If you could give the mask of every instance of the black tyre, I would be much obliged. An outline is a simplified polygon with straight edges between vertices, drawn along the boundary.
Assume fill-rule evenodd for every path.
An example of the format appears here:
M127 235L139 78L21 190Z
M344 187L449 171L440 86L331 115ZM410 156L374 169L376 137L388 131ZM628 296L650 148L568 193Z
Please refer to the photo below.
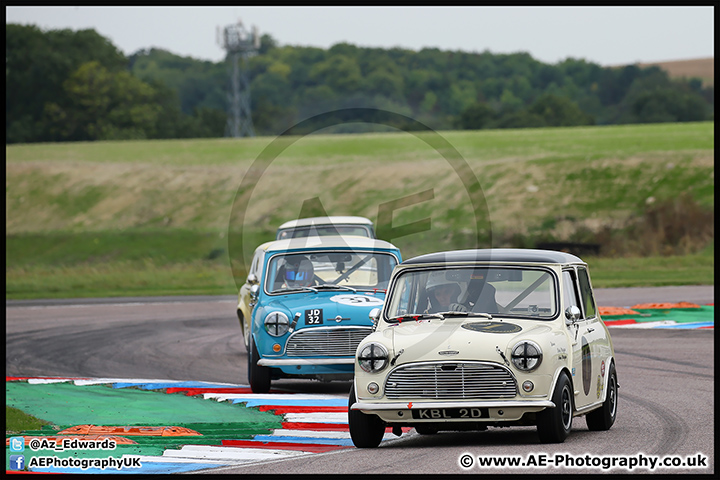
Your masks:
M566 374L562 372L559 377L552 398L553 403L555 404L555 408L547 408L537 414L537 429L541 443L562 443L567 437L571 431L573 415L573 394L571 384Z
M616 418L617 412L618 390L617 376L614 363L611 363L608 379L607 395L602 407L591 412L586 415L586 422L589 430L594 431L601 431L608 430L613 424Z
M385 432L386 425L380 418L375 415L365 414L357 410L351 410L350 408L356 401L356 397L353 384L350 391L348 407L348 419L350 435L354 445L359 448L376 448L381 442Z
M271 372L269 367L258 366L257 363L260 358L254 339L250 338L250 348L248 354L248 380L253 393L266 393L269 391L271 382Z

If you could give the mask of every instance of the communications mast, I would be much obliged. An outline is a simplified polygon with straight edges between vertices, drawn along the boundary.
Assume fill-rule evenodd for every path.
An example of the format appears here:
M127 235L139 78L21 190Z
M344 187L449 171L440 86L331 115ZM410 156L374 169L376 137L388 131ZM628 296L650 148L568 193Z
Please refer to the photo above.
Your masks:
M252 32L247 31L239 19L237 24L224 27L222 38L217 40L227 52L226 58L231 62L230 94L228 94L229 108L225 137L254 137L254 132L251 115L250 98L250 90L248 72L248 59L259 51L260 39L256 26L252 27ZM218 28L218 38L220 33Z

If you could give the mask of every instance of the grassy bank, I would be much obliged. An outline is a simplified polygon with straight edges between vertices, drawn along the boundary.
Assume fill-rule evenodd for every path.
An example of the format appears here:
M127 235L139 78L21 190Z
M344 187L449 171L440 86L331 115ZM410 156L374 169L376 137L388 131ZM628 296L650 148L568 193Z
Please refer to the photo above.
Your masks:
M310 135L306 137L74 143L6 146L6 297L19 298L178 294L234 294L236 286L230 271L230 258L246 260L260 242L271 239L278 224L299 216L303 206L314 205L312 214L361 215L376 221L383 205L395 204L390 227L397 228L430 219L431 229L392 240L407 258L433 251L475 247L529 247L548 241L596 243L602 246L599 257L589 260L597 286L617 286L713 283L714 241L714 122L696 123L484 131L440 132L447 145L431 134L379 133L356 135ZM239 228L243 231L244 252L228 249L228 237ZM263 166L252 189L238 190L252 166Z
M39 430L44 425L49 425L49 422L39 419L27 414L16 408L10 407L6 405L6 435L17 434L29 430Z
M21 235L8 237L8 247L24 255L14 257L6 266L6 299L187 295L237 295L237 287L232 275L229 259L220 238L203 233L181 232L176 236L167 234L157 235L150 242L145 235L89 234L79 235L78 243L72 244L72 235ZM595 287L618 287L714 284L714 250L711 246L698 253L680 256L661 256L617 258L587 257ZM169 257L167 252L177 252L178 257Z

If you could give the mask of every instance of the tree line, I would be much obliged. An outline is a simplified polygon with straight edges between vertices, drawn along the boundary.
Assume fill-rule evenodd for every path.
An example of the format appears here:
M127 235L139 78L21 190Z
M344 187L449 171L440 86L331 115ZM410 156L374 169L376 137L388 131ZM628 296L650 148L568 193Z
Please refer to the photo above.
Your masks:
M394 127L404 129L423 124L435 130L505 128L701 121L714 119L714 88L697 79L671 79L661 68L632 65L614 68L570 58L553 65L539 62L526 53L503 54L444 51L430 47L421 50L366 48L340 42L328 49L280 45L269 35L263 35L258 53L247 60L253 126L257 135L277 135L301 122L307 132L314 130L313 117L322 113L325 123L329 112L338 112L337 132L362 131L368 124L353 123L347 113L362 107L396 112ZM225 136L230 85L229 62L210 62L184 57L159 49L143 49L127 57L107 39L93 30L42 30L35 26L6 24L6 143L217 137ZM417 120L403 124L402 117Z

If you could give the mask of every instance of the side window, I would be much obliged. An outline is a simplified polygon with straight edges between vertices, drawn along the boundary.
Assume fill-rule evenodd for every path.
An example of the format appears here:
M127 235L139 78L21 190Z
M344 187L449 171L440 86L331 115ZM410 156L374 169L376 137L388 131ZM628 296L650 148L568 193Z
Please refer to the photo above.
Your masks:
M254 258L250 269L250 273L255 274L259 279L260 275L261 260L263 256L263 252L261 251L256 252L256 253Z
M571 306L576 306L582 311L579 300L575 278L575 274L574 270L566 270L562 272L563 278L563 290L564 308L566 309Z
M596 308L592 290L588 273L586 269L581 266L578 270L578 276L581 296L586 318L592 318L596 317Z

